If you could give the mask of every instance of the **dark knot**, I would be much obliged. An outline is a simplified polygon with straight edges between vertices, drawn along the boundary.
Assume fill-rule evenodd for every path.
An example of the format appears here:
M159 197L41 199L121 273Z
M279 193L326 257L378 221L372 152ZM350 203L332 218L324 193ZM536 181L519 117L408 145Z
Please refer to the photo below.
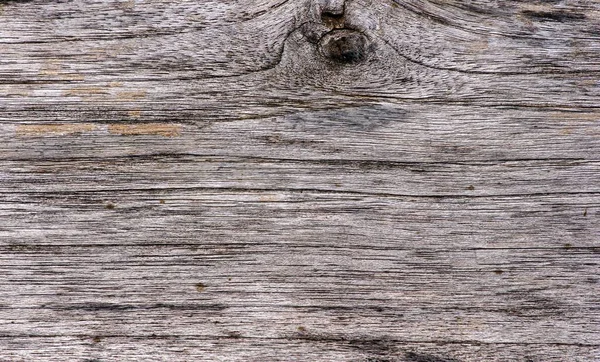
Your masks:
M329 32L323 36L319 42L319 50L323 56L339 63L357 63L365 59L369 50L369 40L364 34L350 29L337 29Z

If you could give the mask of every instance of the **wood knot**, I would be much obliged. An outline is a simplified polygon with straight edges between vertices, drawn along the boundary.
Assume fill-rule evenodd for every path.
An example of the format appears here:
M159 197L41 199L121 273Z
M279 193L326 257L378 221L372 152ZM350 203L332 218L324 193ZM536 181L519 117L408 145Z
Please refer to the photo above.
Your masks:
M365 59L369 50L369 41L365 35L359 32L349 29L336 29L324 35L319 42L319 47L320 51L323 56L336 62L345 64L350 63L356 63Z

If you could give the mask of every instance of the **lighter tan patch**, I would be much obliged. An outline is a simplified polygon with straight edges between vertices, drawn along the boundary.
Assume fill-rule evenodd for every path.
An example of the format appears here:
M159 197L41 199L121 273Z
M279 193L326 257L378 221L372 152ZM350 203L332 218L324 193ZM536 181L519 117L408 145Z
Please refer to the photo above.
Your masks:
M598 21L596 20L600 20L600 10L588 10L590 11L586 11L586 15L588 19L592 19Z
M123 9L126 10L130 10L134 8L135 6L135 0L127 0L127 1L119 3L118 6Z
M525 3L520 6L520 10L523 12L540 13L548 13L553 11L557 9L554 5L550 4L537 4Z
M63 80L81 81L85 79L85 78L82 74L72 73L61 73L60 75L59 73L59 78Z
M90 132L95 130L97 126L89 124L30 124L26 125L20 125L16 127L16 132L17 136L34 137L47 136L62 135L77 134L85 132Z
M45 60L38 74L41 76L53 76L57 75L61 72L62 68L62 66L59 59L49 59Z
M125 44L116 46L108 48L105 49L104 53L107 55L112 57L117 56L121 54L130 54L134 52L137 47L138 46L134 43L131 44L127 43Z
M8 86L0 86L0 94L4 94L9 97L28 97L32 94L31 91L31 86L27 85L21 86L15 86L11 85L10 87Z
M131 110L127 112L128 116L134 118L139 118L141 115L141 111L139 110Z
M42 76L55 76L59 74L59 71L55 69L44 68L39 71L39 75Z
M79 88L75 88L68 90L67 90L62 94L65 96L74 96L78 97L104 94L108 94L107 90L103 88L99 87L81 87Z
M10 94L10 96L23 97L27 97L31 96L31 93L21 92L18 92Z
M569 135L573 133L573 129L571 128L564 128L560 133L563 135Z
M596 79L584 79L577 82L582 86L587 86L592 87L598 85L600 85L600 80Z
M600 113L592 112L552 112L550 116L554 119L571 122L584 121L600 121Z
M489 38L486 38L479 41L475 41L469 44L468 49L469 50L475 52L483 52L489 49Z
M196 14L186 15L185 19L190 22L202 22L206 20L205 16Z
M118 92L116 96L119 100L123 100L130 101L145 98L147 94L147 92L142 90L143 91L126 91Z
M268 195L262 195L259 197L259 201L262 202L275 202L279 200L279 199L278 195L266 194Z
M178 137L181 133L182 126L177 124L153 123L148 123L146 124L137 124L133 125L127 124L112 124L108 126L108 131L113 134L128 136L143 135L158 135L166 137Z
M84 80L84 76L80 74L76 73L69 72L65 72L61 63L59 59L50 59L45 61L38 73L40 76L47 77L57 77L62 80L72 80L77 81Z

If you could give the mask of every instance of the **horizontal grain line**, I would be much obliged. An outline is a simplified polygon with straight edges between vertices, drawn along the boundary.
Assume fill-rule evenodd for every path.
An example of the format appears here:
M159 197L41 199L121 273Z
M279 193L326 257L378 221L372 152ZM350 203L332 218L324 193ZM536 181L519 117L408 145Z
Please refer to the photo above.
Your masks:
M492 345L557 346L596 347L600 346L600 343L579 343L557 342L491 342L472 340L416 340L385 338L356 338L358 339L331 336L313 335L308 334L304 335L297 334L293 336L285 337L257 337L238 335L209 335L187 334L108 334L97 333L99 334L0 334L0 339L25 338L88 338L96 337L107 338L153 339L191 339L208 341L213 340L220 340L227 339L231 340L268 341L292 341L290 340L311 342L368 344L371 343L433 344L440 345Z
M484 159L468 161L404 161L388 160L366 159L349 159L309 158L305 159L297 158L267 157L212 154L177 153L156 153L152 154L146 154L115 156L105 157L101 156L65 157L13 158L6 158L0 159L0 162L34 162L38 163L45 162L70 163L77 162L95 162L99 160L105 161L132 160L144 160L153 161L167 158L171 160L185 158L193 159L204 158L209 158L211 161L244 163L248 161L260 161L255 163L302 163L332 165L366 165L370 164L378 166L386 166L389 168L395 168L436 165L479 166L497 166L503 163L510 163L514 162L521 163L557 163L564 162L586 164L600 162L600 159L568 158L544 158ZM571 164L567 165L556 165L559 166L574 166Z
M410 98L399 97L381 93L360 94L360 95L344 92L339 92L336 94L348 97L355 97L359 96L362 99L367 99L375 101L387 100L388 102L392 100L396 101L400 101L404 104L412 104L427 105L431 104L443 106L457 106L485 108L511 109L518 110L521 108L526 109L537 109L545 111L552 110L567 111L595 110L600 109L599 105L584 105L562 104L556 104L508 103L495 103L490 100L473 99L465 96L461 99L444 98L436 97Z
M490 100L484 100L470 99L466 96L462 99L438 98L440 97L407 98L380 93L358 94L340 92L336 94L346 97L359 97L363 99L368 99L374 102L383 100L400 102L407 104L455 106L486 108L512 109L516 110L521 109L560 110L564 111L599 110L600 106L594 105L552 104L512 103L495 103ZM0 79L0 85L39 84L45 85L62 84L73 84L72 80L58 80L54 81L42 80L27 80L10 82ZM153 111L173 112L192 111L201 111L207 109L191 108L182 108L181 103L161 101L147 102L148 103L155 104L159 103L163 106L177 105L177 111L167 108L160 110L153 109ZM80 113L87 110L81 108L80 102L62 102L53 105L60 105L64 111ZM241 75L228 75L224 76L206 77L201 78L193 77L176 77L167 79L175 81L202 80L233 78ZM26 109L12 109L11 112L27 112L29 117L31 112L47 111L48 106L36 108L33 104L28 104ZM113 111L126 111L130 108L119 108L112 102L96 102L97 107L106 107ZM137 83L149 82L154 83L165 78L161 78L135 79ZM279 101L280 97L269 94L261 94L262 99L274 98ZM289 99L282 107L293 108L294 99ZM233 117L229 118L225 117L226 121L239 120L244 120L248 118ZM252 71L260 72L270 68L266 67ZM65 108L70 104L76 107L72 109ZM301 111L306 111L306 107L301 105ZM261 118L273 117L272 113ZM143 104L141 101L135 104ZM98 108L91 111L98 111Z
M362 196L371 197L402 198L447 199L474 199L497 198L519 198L553 196L591 196L600 195L600 191L564 192L546 192L503 194L472 195L460 194L423 195L415 194L399 194L379 192L371 192L347 190L320 189L310 188L258 188L236 187L199 187L170 187L126 188L104 189L77 190L59 191L0 191L0 195L8 195L13 196L17 195L34 196L91 194L151 192L194 191L217 192L246 193L278 192L289 193L307 193Z
M281 242L262 242L220 243L182 243L178 242L174 243L91 243L83 244L79 243L71 244L67 243L59 244L55 243L51 244L22 244L18 243L10 244L0 244L0 250L4 250L10 252L40 252L46 250L65 248L85 249L92 248L117 248L136 247L140 248L155 247L182 248L190 247L194 248L198 246L220 248L226 247L230 249L236 248L231 252L246 251L255 247L284 247L287 249L315 249L315 245L297 243ZM561 251L561 253L579 251L595 251L600 250L600 246L583 246L569 245L567 249L565 246L547 247L462 247L443 249L445 248L427 247L420 246L410 247L390 247L380 246L372 244L368 246L346 244L342 246L337 246L332 244L328 244L324 246L320 244L319 249L324 251L337 250L407 251L408 252L417 251L425 253L457 253L477 251ZM218 256L222 254L209 254L204 256ZM233 253L222 255L231 257Z
M575 343L545 342L488 342L472 340L466 340L462 341L456 340L433 340L429 341L425 340L412 340L381 338L373 338L355 339L340 337L325 337L318 335L310 336L312 335L302 336L297 335L294 339L318 342L343 342L360 344L371 343L422 343L426 344L430 343L441 344L458 344L481 345L538 345L547 346L551 345L558 346L570 346L593 347L600 346L600 344ZM256 337L245 337L251 339L259 339ZM289 339L287 338L272 338L275 339Z
M479 101L471 99L462 100L458 99L422 99L415 102L416 103L426 104L426 103L445 106L452 105L477 106L481 108L494 108L514 110L519 110L520 108L529 109L540 109L545 111L550 110L566 110L570 111L585 110L595 110L600 109L600 106L596 105L579 105L575 106L571 104L534 104L520 103L522 104L514 103L493 103L487 100L483 101L479 100ZM378 96L376 97L385 98L384 96ZM394 97L389 97L390 99L394 99Z
M6 41L0 42L0 45L6 44L9 45L19 45L42 44L59 44L79 42L92 42L105 41L107 42L112 41L138 39L155 38L160 37L195 33L200 30L205 30L205 28L194 27L183 31L180 29L174 29L171 31L153 32L147 31L143 33L138 33L122 34L118 35L114 34L102 34L83 36L74 36L41 40L28 40L14 41L10 42Z

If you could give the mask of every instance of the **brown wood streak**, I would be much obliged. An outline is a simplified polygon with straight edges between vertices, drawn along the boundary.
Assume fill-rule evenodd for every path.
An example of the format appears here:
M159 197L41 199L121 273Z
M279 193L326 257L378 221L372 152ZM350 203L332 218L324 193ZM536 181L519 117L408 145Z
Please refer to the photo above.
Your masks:
M351 0L301 0L195 1L137 0L1 1L0 6L0 361L358 361L363 362L600 361L600 222L600 5L592 1Z

